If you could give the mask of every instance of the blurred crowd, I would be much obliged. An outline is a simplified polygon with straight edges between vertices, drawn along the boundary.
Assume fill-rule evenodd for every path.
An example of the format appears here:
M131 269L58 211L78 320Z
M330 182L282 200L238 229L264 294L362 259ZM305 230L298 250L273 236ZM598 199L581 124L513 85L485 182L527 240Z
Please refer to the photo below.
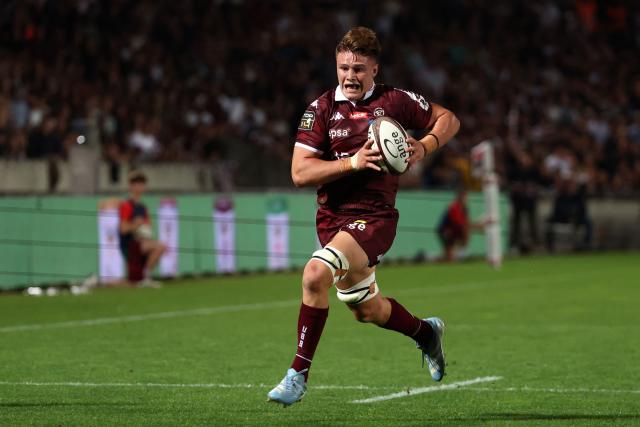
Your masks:
M114 165L150 161L211 161L233 159L240 143L246 152L275 152L283 165L288 162L297 125L304 107L336 83L333 51L340 36L354 25L368 25L377 31L384 47L379 81L415 91L453 110L463 123L459 136L424 167L415 181L406 184L430 188L474 187L467 156L472 146L486 139L494 141L504 186L516 197L535 197L538 192L574 185L592 194L626 194L640 191L640 7L633 1L572 0L521 2L474 0L312 2L241 0L126 1L122 0L8 0L0 3L0 158L64 159L77 140L93 125L105 159Z

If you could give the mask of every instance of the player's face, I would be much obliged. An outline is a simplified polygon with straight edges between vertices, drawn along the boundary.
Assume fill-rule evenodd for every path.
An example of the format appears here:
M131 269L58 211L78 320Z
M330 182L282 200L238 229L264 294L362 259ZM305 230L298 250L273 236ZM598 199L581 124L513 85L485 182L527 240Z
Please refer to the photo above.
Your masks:
M340 52L336 55L337 75L340 87L345 97L351 101L356 101L362 99L367 91L373 86L374 79L378 71L378 65L375 59L371 57L365 56L348 51Z
M459 199L461 204L466 205L467 203L467 195L466 190L465 192L461 192L459 195Z
M145 192L146 188L146 184L143 182L134 182L130 184L130 190L133 195L139 197Z

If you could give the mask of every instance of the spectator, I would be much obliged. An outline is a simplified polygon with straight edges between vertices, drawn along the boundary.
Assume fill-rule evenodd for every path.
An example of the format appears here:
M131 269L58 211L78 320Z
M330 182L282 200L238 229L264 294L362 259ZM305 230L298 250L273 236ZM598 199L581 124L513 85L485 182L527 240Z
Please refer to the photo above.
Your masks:
M507 174L510 189L509 194L511 205L511 226L510 247L516 248L523 254L529 253L538 244L537 209L538 189L541 178L531 155L514 143L509 143L507 146L509 155L508 160L509 167ZM528 228L528 239L525 238L522 232L522 221L526 221Z
M56 189L60 178L59 163L66 156L64 148L58 128L58 124L56 119L51 116L43 120L39 118L31 121L37 126L33 127L27 141L26 148L26 154L28 158L39 159L46 159L48 166L48 191L53 193ZM31 111L35 114L38 110Z
M154 132L155 128L157 128L157 123L151 123L142 116L138 116L136 120L136 127L129 137L129 146L133 151L135 156L142 160L148 160L156 158L158 156L160 149L158 140Z
M59 141L67 140L75 121L97 116L103 154L111 162L179 160L202 161L202 136L211 126L222 141L242 141L252 153L271 153L287 165L299 112L321 94L318 88L335 83L335 68L323 53L331 52L336 42L333 36L355 23L374 26L382 36L384 62L391 64L379 81L397 81L399 87L412 87L430 99L452 106L464 125L451 150L443 150L424 172L423 185L452 189L465 179L465 165L460 155L482 140L495 137L508 108L515 103L520 114L519 135L530 142L527 151L539 173L548 178L547 189L553 189L556 172L566 176L566 159L552 156L545 168L545 155L560 146L573 155L592 151L593 159L582 158L570 165L573 171L587 167L579 162L589 160L599 177L595 192L640 191L637 166L640 162L640 150L617 147L616 121L622 121L631 142L638 142L640 125L640 55L640 5L634 2L593 0L520 2L453 2L438 0L429 3L429 14L440 17L424 27L425 9L420 2L380 2L369 0L329 10L323 3L241 1L121 2L6 1L0 5L0 131L6 134L0 156L18 158L46 149L17 143L13 147L24 151L8 153L6 142L22 131L31 136L49 118L55 119ZM610 155L602 146L615 146L630 156L627 165L612 165L623 157ZM235 150L226 150L220 160L240 163ZM423 41L436 36L448 43L442 46L426 46ZM500 170L506 158L496 157Z
M591 248L592 236L592 222L588 214L587 208L586 197L587 188L586 183L579 183L572 177L559 180L559 187L558 192L554 200L553 209L551 214L546 221L546 242L548 251L555 252L556 246L556 235L558 230L557 225L559 224L572 226L572 235L576 236L581 229L583 233L583 237L581 242L574 242L574 250L585 250Z
M17 160L23 159L25 156L27 144L27 139L24 132L15 132L9 134L8 149L5 153L7 158Z
M146 206L140 201L146 187L146 176L140 172L134 171L129 174L129 198L121 203L119 209L119 241L122 254L126 261L127 269L127 276L130 283L136 283L141 286L152 287L159 287L159 284L151 279L152 271L166 250L166 245L152 238L152 234L150 220Z
M456 254L453 252L457 249L465 249L468 243L469 234L472 229L483 229L484 223L476 223L470 222L467 205L467 195L466 190L462 189L458 191L456 198L447 208L438 226L437 231L440 240L444 250L443 261L450 262L454 260Z

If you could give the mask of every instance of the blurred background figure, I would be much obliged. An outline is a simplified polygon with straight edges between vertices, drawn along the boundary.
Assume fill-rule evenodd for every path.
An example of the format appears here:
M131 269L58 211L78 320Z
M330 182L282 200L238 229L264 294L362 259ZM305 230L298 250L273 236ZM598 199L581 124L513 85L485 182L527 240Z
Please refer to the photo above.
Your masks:
M468 215L467 198L467 193L465 189L460 189L457 193L456 198L447 208L442 217L437 229L438 236L443 247L444 252L441 260L445 262L450 262L464 255L464 250L468 243L470 230L481 230L485 224L481 223L471 222Z
M586 250L591 248L593 232L592 222L588 213L587 202L587 186L583 183L577 183L575 178L570 177L560 181L559 185L559 189L554 199L551 215L546 219L546 243L548 252L555 252L556 248L556 238L558 233L568 234L570 238L574 250Z
M66 151L63 146L58 121L54 118L50 117L44 120L39 118L32 121L32 128L27 141L26 147L26 157L32 159L43 159L47 160L48 168L48 191L51 193L55 192L60 178L59 163L66 155Z
M119 207L119 216L120 220L119 229L119 241L122 254L126 261L127 277L130 283L148 287L159 287L160 283L152 280L151 276L153 269L167 249L164 244L154 239L147 207L141 202L141 198L146 188L147 177L140 171L132 171L129 176L129 198L121 203Z
M515 143L509 141L506 145L505 157L506 161L506 185L508 189L511 206L510 247L519 251L520 254L527 254L538 245L537 202L541 177L537 165L533 162L533 157ZM527 233L522 232L525 224Z

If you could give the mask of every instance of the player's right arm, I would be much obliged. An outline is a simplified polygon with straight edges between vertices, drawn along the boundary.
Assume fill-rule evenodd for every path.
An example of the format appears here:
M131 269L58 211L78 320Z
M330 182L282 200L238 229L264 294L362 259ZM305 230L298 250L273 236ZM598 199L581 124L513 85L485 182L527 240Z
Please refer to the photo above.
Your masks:
M122 234L126 234L134 232L138 228L144 223L144 221L141 217L137 217L130 221L121 221L120 224L120 231Z
M381 159L378 152L372 149L373 140L368 140L358 152L351 157L342 158L335 160L325 160L321 159L319 154L310 150L298 146L294 147L291 172L293 182L296 187L312 186L316 186L331 182L342 177L357 171L368 168L373 170L380 171L380 167L375 163Z
M299 125L294 147L291 169L292 180L296 187L317 186L328 183L355 172L367 168L379 171L382 169L374 163L381 159L379 153L371 149L373 141L366 141L357 153L350 157L340 158L336 160L328 160L331 156L331 147L329 135L329 118L332 112L329 99L333 99L334 93L330 91L311 103L303 114Z

